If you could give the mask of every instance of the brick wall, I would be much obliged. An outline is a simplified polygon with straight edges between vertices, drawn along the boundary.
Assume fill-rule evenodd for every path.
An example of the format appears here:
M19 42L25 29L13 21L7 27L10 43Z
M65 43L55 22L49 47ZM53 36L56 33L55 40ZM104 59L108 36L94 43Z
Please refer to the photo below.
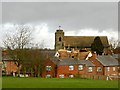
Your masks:
M104 75L104 67L97 59L97 54L95 53L92 54L93 56L89 58L89 62L90 60L96 67L96 71L95 69L96 73L98 75ZM102 70L103 71L98 72L100 71L97 71L97 70L100 66Z
M14 61L5 61L6 65L5 64L6 67L5 68L6 74L9 74L13 72L17 72L17 66Z
M58 76L56 74L57 70L56 72L57 67L56 69L56 64L54 63L49 59L47 59L44 65L44 68L42 72L42 77L46 77L46 75L50 74L52 78L53 77L54 77ZM50 71L46 70L46 66L51 66L52 67Z
M93 68L92 72L88 72L88 68L90 68L85 66L84 65L83 70L78 70L78 65L74 65L74 70L69 70L69 66L65 65L63 66L58 66L57 73L57 77L58 79L60 74L61 76L63 74L65 78L67 78L71 75L74 75L75 78L77 75L89 74L94 75L95 73L95 67L91 67Z
M118 66L106 66L108 67L104 67L104 74L107 76L117 77L118 75Z

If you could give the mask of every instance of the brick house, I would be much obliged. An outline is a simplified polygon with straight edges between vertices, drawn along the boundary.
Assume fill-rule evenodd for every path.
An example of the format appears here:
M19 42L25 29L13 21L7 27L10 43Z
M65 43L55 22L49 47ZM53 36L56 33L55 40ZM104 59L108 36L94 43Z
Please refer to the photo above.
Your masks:
M59 78L66 77L64 78L71 77L76 77L77 75L88 74L94 74L95 72L94 73L95 65L90 62L91 61L85 60L80 60L73 58L68 58L64 59L60 61L59 60L57 72L57 77Z
M104 73L104 75L109 76L115 78L117 78L119 73L118 71L119 67L119 64L117 60L112 57L113 56L107 55L108 56L102 55L104 56L98 56L97 59L101 64L102 62L102 64L104 68L103 67Z
M45 68L43 72L42 77L54 77L61 78L76 77L77 75L88 74L94 75L95 73L95 65L88 60L80 60L73 58L60 59L56 58L50 58L52 59L48 59L45 65Z
M6 75L10 75L14 72L17 72L17 69L16 60L14 60L8 55L6 51L3 50L2 53L2 73L3 71Z
M56 63L58 62L54 63L49 57L45 62L44 67L42 73L42 77L45 77L43 78L48 77L52 77L53 78L57 76L57 70L56 72L57 67Z
M109 55L102 55L98 56L94 53L93 52L92 57L89 58L89 62L90 60L96 67L96 75L102 75L109 76L113 78L118 78L119 73L118 69L119 71L119 63L118 62L113 56Z

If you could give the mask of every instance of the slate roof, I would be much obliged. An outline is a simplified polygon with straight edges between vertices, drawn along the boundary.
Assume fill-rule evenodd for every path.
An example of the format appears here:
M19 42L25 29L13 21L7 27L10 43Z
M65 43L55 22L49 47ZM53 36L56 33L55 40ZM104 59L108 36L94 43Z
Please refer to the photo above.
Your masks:
M117 60L113 57L110 55L100 55L102 56L98 56L97 59L97 60L103 64L105 66L118 66L119 64Z
M85 48L90 47L91 47L91 45L93 42L96 36L64 36L64 40L65 46L70 46L68 45L72 46L83 47L87 47ZM104 47L108 47L109 45L108 41L107 36L99 36L101 40Z
M70 65L81 64L85 64L87 66L95 66L93 63L88 60L80 60L73 58L60 59L56 58L52 58L51 60L56 64L59 66L66 65Z
M112 56L116 59L120 58L120 54L113 54Z
M41 50L40 52L45 55L47 55L51 58L54 57L54 56L56 52L55 50Z

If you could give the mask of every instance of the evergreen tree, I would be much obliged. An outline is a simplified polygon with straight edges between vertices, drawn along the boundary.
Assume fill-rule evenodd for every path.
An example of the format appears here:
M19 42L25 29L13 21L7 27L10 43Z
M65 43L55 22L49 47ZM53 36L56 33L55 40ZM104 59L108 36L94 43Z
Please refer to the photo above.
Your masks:
M104 47L101 41L100 37L97 36L94 40L95 41L91 44L91 48L92 52L96 51L97 55L102 55Z

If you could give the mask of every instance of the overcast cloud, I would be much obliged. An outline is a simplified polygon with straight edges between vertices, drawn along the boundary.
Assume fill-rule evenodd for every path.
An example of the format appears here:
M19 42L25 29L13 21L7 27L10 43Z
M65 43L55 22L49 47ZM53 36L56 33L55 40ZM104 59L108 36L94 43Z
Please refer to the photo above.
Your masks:
M44 39L45 47L50 48L54 48L54 34L59 25L63 27L61 28L64 29L65 35L70 35L83 36L83 35L87 36L96 35L94 36L101 35L99 36L105 35L109 37L107 38L115 37L113 38L117 39L118 31L118 3L112 2L102 2L104 3L93 2L87 3L89 2L55 2L44 2L46 3L38 2L13 2L4 2L2 5L2 19L3 29L4 31L1 30L0 33L1 39L4 35L4 32L8 31L13 24L28 24L34 27L34 31L33 35L35 36L35 42L39 42L40 44Z

